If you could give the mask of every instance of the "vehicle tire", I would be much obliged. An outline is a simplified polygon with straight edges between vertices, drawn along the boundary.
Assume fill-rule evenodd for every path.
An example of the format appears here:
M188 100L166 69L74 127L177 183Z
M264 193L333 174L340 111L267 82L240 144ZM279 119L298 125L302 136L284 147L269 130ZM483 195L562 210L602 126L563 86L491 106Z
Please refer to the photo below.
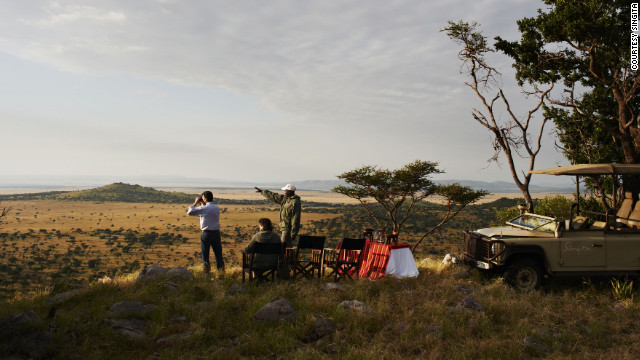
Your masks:
M532 259L527 259L525 258L516 260L510 265L505 273L505 279L507 283L515 288L516 290L525 292L533 290L540 287L544 279L540 263Z

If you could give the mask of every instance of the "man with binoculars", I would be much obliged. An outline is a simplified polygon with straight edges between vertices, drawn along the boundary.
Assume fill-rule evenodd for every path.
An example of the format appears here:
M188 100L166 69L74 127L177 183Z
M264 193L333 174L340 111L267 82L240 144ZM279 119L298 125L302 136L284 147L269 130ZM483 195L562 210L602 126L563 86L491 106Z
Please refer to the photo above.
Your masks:
M220 231L220 225L219 221L220 211L219 207L213 203L213 195L211 191L204 191L201 196L196 198L194 204L189 207L187 213L188 215L200 217L200 227L202 231L201 236L201 252L203 267L206 273L210 272L209 254L212 247L214 253L218 270L224 271L224 262L222 254Z

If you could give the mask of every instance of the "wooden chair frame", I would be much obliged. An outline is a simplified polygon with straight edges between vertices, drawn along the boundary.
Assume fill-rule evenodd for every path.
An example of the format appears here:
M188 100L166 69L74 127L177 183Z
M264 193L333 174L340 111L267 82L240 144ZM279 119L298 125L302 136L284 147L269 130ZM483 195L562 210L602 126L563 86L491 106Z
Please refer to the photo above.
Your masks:
M326 258L325 261L326 267L332 269L335 280L337 281L341 278L345 278L354 279L350 273L352 270L357 278L362 261L362 257L364 253L364 248L366 243L366 239L344 238L337 249L325 249Z
M284 261L283 256L284 245L280 243L279 244L273 243L255 243L255 251L251 253L246 253L243 249L242 254L242 280L243 284L247 273L249 281L256 280L259 282L271 280L274 280L280 263ZM269 267L265 269L256 269L254 266L254 262L255 254L278 254L278 264Z
M320 279L324 273L324 245L327 237L322 236L300 235L297 246L294 253L290 257L292 258L291 263L294 278L301 275L309 279L313 278L315 272Z

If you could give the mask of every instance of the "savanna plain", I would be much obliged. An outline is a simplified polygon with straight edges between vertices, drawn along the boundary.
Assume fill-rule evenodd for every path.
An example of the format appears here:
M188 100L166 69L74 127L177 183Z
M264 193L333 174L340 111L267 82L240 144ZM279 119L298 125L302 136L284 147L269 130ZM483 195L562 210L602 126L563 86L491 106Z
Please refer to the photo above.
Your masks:
M445 266L440 262L445 253L460 254L462 246L461 230L494 225L496 210L513 207L517 201L500 195L471 207L444 228L424 241L414 254L421 274L416 279L342 280L339 288L326 287L334 278L286 280L260 284L241 282L240 253L257 229L257 220L265 216L277 223L279 209L248 190L214 189L214 196L229 200L220 202L223 248L228 271L207 276L200 269L198 218L185 215L189 203L55 200L51 199L3 200L0 206L12 208L0 227L0 318L5 319L31 309L40 320L29 327L52 334L48 344L37 351L17 344L24 339L12 335L11 342L0 341L0 357L56 359L241 359L245 358L268 359L535 359L637 359L640 348L640 315L635 284L627 279L550 279L542 290L519 294L504 284L500 277L489 277L460 265ZM360 236L363 228L371 225L357 206L330 192L301 192L304 203L302 234L327 235L327 247L334 247L341 238ZM107 324L110 307L121 301L135 301L156 306L150 313L135 317L144 324L145 337L131 339ZM178 283L178 291L164 285L163 280L142 284L134 281L141 269L151 265L189 268L196 278ZM415 242L429 226L437 222L441 207L435 203L417 209L400 241ZM294 321L264 322L254 320L256 312L275 298L285 298L294 305L298 316ZM355 310L341 305L355 300L365 305ZM54 296L73 291L73 296L52 303ZM329 323L328 330L318 330L319 319ZM172 189L195 194L199 189Z

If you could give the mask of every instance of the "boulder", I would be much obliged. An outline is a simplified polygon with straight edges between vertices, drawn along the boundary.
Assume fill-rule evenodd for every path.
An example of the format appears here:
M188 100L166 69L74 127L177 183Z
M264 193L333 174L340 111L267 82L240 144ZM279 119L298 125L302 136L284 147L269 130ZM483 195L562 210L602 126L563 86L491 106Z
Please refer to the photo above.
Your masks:
M339 305L343 307L343 308L353 310L359 312L367 312L371 311L371 308L367 305L362 302L357 300L353 300L351 301L345 300Z
M104 322L107 325L111 327L118 332L123 336L128 339L133 340L144 340L147 338L147 334L145 333L147 325L147 321L139 319L105 319Z
M153 265L141 270L141 271L136 279L136 283L144 283L156 280L165 275L169 270L161 266L157 265Z
M162 282L161 286L168 290L172 292L176 292L180 290L180 286L172 282Z
M483 305L482 305L471 297L467 296L454 308L454 311L461 310L463 310L475 312L485 312L485 309Z
M76 290L72 290L57 294L50 298L46 300L45 299L45 304L48 305L55 305L63 302L69 299L74 296L80 292L80 289L74 289Z
M193 279L194 277L193 273L187 269L183 267L176 267L171 269L166 272L166 277L171 280L176 281L184 281Z
M279 297L275 297L260 309L253 315L252 320L259 321L292 321L297 320L298 312L294 306L289 300Z
M16 354L23 354L30 358L41 358L46 356L51 346L53 337L51 332L39 329L44 323L33 310L28 310L7 318L0 319L0 347L4 348Z
M174 345L181 342L191 339L193 337L193 333L191 332L185 332L187 333L175 334L171 335L160 338L156 341L156 345L161 346L170 345Z
M326 336L331 335L335 333L336 329L335 325L332 319L326 318L320 318L315 322L314 327L314 334L319 338Z
M156 305L150 304L145 304L141 302L135 301L120 301L109 308L108 316L120 318L125 317L136 316L143 317L149 315L156 307Z
M344 285L339 283L329 282L331 283L326 283L322 285L321 290L325 291L326 292L332 292L343 291L347 289L348 288Z

